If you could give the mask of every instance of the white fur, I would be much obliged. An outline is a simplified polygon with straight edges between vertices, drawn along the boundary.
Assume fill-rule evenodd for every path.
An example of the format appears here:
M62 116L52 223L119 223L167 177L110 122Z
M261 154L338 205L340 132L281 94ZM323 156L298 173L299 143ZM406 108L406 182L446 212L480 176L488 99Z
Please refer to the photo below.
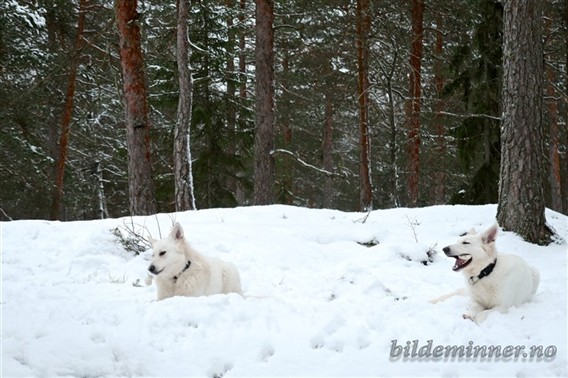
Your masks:
M148 271L154 274L157 288L157 299L160 300L174 296L197 296L232 293L242 294L240 276L235 264L215 258L202 255L189 246L185 239L183 229L179 223L175 223L171 232L167 237L160 240L152 239L151 243L153 248L153 259ZM190 266L185 269L189 260Z
M436 303L455 295L469 295L472 301L469 311L463 317L479 323L485 320L491 311L497 310L502 313L506 313L511 306L517 306L528 301L532 295L536 293L540 279L539 271L528 265L526 261L515 255L497 253L495 242L499 225L495 224L479 236L474 229L458 240L455 244L445 247L443 250L448 257L454 257L461 256L463 261L467 260L467 256L471 256L471 261L464 267L460 269L466 277L466 287L436 299L430 302ZM478 280L477 278L482 270L496 260L496 264L493 270L489 275Z

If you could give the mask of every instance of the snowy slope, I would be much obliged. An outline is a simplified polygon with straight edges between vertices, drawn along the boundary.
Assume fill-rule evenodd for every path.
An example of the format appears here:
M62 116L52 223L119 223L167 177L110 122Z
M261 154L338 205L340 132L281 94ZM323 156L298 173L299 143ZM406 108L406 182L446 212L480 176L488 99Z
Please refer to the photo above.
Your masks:
M455 297L434 306L427 301L463 285L463 276L450 270L454 261L443 256L441 249L473 226L480 232L494 222L496 206L443 206L415 209L376 210L363 222L364 214L277 206L206 210L134 219L135 224L145 225L155 238L168 232L173 218L182 224L190 244L203 253L232 261L239 267L246 296L224 295L196 298L178 297L156 302L155 286L134 287L133 282L146 279L150 251L136 257L126 252L111 231L131 219L64 223L41 221L2 222L2 377L181 376L217 377L276 376L567 376L567 247L564 242L542 247L526 243L513 233L501 232L496 243L499 251L518 254L541 271L541 286L532 301L504 314L493 313L480 327L460 317L467 307L467 298ZM432 348L444 346L526 348L516 357L407 357L402 356L430 344ZM567 240L568 217L549 211L546 219ZM529 357L530 347L540 345L548 357ZM429 250L439 251L431 263L423 264Z

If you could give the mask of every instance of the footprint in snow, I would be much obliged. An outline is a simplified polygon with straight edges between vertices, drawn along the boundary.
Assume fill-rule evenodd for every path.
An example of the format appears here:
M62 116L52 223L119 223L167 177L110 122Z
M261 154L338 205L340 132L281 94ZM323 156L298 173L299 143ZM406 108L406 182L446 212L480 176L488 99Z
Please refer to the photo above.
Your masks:
M268 362L268 361L275 353L275 351L272 345L266 345L261 349L260 354L260 360L263 362Z
M214 366L211 367L207 375L211 378L221 378L227 374L233 367L232 363L226 362L224 363L220 361L214 363Z

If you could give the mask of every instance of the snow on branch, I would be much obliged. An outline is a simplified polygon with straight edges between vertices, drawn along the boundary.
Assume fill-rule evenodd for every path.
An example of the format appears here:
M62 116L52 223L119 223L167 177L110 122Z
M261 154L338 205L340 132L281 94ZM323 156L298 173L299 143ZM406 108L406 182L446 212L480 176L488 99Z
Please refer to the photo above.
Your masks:
M301 165L308 168L312 169L329 177L341 177L343 178L349 176L345 171L344 174L340 174L333 172L331 172L308 163L301 159L298 155L293 152L283 149L278 149L271 151L270 156L280 155L284 155L292 157L295 160Z
M501 121L502 119L501 117L489 115L487 114L460 114L452 113L442 111L437 113L439 114L461 118L487 118L489 119Z

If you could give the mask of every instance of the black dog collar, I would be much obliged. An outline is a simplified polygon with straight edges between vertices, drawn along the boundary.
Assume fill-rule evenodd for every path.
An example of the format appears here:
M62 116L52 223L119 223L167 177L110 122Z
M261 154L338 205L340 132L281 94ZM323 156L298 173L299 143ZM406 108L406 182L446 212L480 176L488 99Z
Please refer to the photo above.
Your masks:
M471 285L475 284L476 283L483 278L491 274L496 265L497 259L494 260L494 261L483 269L478 276L474 276L470 277L469 281Z
M177 275L173 277L174 284L176 282L177 282L178 277L182 274L190 267L192 261L188 260L182 271Z

